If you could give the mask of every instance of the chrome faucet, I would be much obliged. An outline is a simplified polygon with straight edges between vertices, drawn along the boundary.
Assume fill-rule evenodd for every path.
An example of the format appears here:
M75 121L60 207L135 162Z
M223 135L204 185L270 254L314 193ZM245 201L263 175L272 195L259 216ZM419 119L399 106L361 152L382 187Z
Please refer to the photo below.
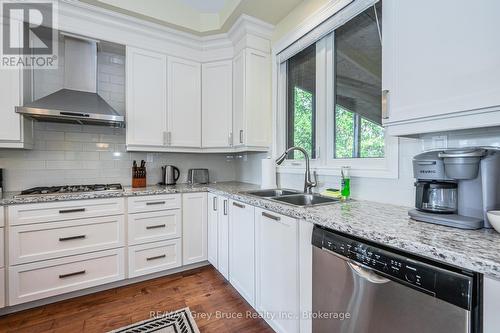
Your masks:
M293 151L294 150L298 150L302 152L305 158L306 168L305 172L304 187L304 193L312 194L312 188L317 186L318 181L317 180L317 174L315 170L313 174L314 176L314 181L311 180L310 163L309 155L308 154L306 150L300 147L296 146L287 149L281 156L276 159L276 164L281 165L286 158L289 152Z

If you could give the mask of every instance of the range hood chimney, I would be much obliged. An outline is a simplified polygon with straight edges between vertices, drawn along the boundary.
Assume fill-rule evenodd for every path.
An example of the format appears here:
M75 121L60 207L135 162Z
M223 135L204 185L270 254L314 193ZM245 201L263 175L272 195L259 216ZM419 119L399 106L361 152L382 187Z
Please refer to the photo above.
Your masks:
M64 88L32 102L16 108L16 112L41 121L102 125L116 127L125 127L124 117L115 110L101 97L97 93L97 53L98 41L64 33Z

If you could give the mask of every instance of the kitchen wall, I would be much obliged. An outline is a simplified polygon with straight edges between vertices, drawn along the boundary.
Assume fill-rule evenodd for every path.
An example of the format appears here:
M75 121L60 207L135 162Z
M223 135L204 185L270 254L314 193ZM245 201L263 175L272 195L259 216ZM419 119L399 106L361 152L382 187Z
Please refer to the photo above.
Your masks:
M35 134L35 147L31 150L18 150L0 149L0 168L5 168L4 183L5 191L17 191L31 187L37 186L73 184L110 183L118 182L127 185L131 185L131 171L132 161L143 159L147 161L148 174L147 179L148 184L155 184L161 181L160 165L171 164L180 168L182 173L179 182L187 182L187 168L203 167L209 169L211 180L219 181L236 179L233 157L220 154L145 153L126 152L125 141L125 130L98 126L47 123L37 122Z

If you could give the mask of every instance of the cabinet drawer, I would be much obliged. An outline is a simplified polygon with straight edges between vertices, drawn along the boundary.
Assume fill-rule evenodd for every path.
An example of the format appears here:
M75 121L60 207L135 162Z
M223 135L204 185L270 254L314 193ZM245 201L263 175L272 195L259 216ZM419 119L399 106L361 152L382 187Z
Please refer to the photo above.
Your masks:
M109 199L77 200L71 201L43 203L19 205L8 206L8 219L9 225L19 225L46 222L69 220L93 217L124 214L124 198L113 198Z
M5 306L5 300L6 302L5 296L5 292L6 288L5 283L5 270L4 268L0 268L0 308L6 307Z
M93 251L104 250L124 246L124 215L113 216L66 221L14 226L10 228L9 237L9 253L10 265L22 264L35 261L80 254Z
M5 248L4 237L4 228L0 228L0 268L3 267L4 267L5 263L5 257L4 259L5 253Z
M129 269L129 276L130 278L178 267L182 266L181 253L181 240L178 239L173 240L129 247L128 253Z
M124 279L124 249L115 249L71 257L9 267L9 305L14 305L61 294L91 287Z
M131 213L146 212L163 210L181 208L181 194L170 194L166 195L158 195L146 196L128 197L128 212Z
M154 212L131 214L128 215L128 239L129 245L172 239L181 237L181 213L180 209L175 209L173 210L169 210Z

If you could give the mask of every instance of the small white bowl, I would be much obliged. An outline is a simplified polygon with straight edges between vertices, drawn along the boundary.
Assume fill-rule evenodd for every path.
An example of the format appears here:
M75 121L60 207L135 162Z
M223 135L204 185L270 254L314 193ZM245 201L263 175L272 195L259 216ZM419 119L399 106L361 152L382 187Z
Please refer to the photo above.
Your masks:
M500 233L500 210L497 210L493 211L488 211L487 214L489 222L493 227L496 231Z

